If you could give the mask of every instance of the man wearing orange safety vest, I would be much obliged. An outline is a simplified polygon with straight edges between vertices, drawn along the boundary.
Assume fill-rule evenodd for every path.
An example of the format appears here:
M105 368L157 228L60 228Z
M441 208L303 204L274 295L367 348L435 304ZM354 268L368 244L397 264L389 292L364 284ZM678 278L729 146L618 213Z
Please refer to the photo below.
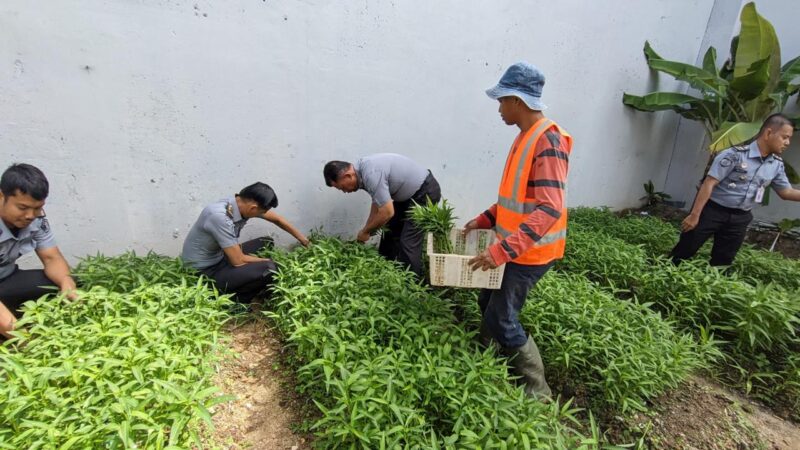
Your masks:
M465 225L465 230L493 228L497 232L498 241L469 262L474 270L485 270L506 264L500 290L481 290L479 304L482 313L481 340L486 343L495 338L504 353L510 357L512 365L524 384L526 394L542 399L549 399L551 392L544 375L544 368L539 351L533 339L526 334L518 318L529 291L564 253L567 222L565 194L569 155L572 147L572 137L542 113L546 106L540 101L545 80L544 75L533 65L522 62L510 66L496 86L486 91L488 96L499 101L499 112L506 125L515 125L521 129L510 150L499 187L497 203Z

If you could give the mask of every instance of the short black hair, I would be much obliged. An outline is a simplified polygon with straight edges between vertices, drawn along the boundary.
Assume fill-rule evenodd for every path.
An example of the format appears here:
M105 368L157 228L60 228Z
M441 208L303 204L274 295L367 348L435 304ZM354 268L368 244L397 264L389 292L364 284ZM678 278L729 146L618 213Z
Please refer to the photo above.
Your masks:
M268 185L262 182L256 182L242 189L237 195L241 198L254 201L258 204L259 208L265 210L269 210L278 206L278 199L273 189Z
M768 128L774 131L779 129L787 125L794 127L794 122L785 115L780 113L776 113L767 117L764 121L759 132L758 136L761 136Z
M343 161L330 161L324 166L323 173L326 184L329 188L335 182L337 182L342 173L348 170L352 165L351 163Z
M17 195L17 193L26 194L38 201L42 201L46 199L49 193L49 183L43 172L33 165L22 163L13 164L5 170L0 179L0 191L5 197Z

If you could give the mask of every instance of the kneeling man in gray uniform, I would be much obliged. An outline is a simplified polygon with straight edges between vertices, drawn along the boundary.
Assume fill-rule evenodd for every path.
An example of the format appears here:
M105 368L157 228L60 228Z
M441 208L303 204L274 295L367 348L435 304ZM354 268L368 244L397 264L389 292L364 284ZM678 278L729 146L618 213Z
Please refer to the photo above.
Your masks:
M44 174L37 168L28 164L14 164L5 171L0 179L0 335L10 337L9 332L14 329L17 317L21 316L20 306L25 302L59 290L66 293L67 297L74 300L76 285L70 274L68 265L56 244L52 230L43 209L49 190L49 184ZM15 264L18 258L34 250L44 266L43 270L22 270Z
M269 239L265 237L252 240L239 244L240 233L249 218L259 217L273 223L296 238L303 246L309 246L309 241L305 236L281 216L271 210L279 205L277 196L271 187L260 181L246 187L234 196L220 200L205 207L188 234L184 243L181 257L184 262L214 280L221 291L234 294L237 300L244 303L250 302L270 285L277 267L272 260L253 256L267 244Z

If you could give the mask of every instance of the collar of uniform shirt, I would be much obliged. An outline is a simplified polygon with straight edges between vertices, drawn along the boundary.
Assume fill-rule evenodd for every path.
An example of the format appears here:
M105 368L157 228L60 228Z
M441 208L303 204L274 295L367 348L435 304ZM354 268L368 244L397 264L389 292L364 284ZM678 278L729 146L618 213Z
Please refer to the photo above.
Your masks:
M235 222L239 222L243 219L239 210L237 200L236 202L236 197L231 197L228 201L230 205L231 203L232 208L233 216L232 220Z
M768 156L764 157L762 155L759 147L757 141L753 141L749 147L748 157L752 159L759 159L763 162L773 159L773 154L769 154Z
M31 229L37 222L38 216L31 224L24 228L17 230L15 234L5 223L5 222L0 219L0 243L11 239L20 240L26 237L31 234Z

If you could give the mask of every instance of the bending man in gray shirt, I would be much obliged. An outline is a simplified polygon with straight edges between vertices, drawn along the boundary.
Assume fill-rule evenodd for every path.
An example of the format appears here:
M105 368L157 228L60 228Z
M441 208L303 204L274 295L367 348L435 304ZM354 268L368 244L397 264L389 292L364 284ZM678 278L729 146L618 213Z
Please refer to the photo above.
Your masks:
M273 260L252 256L267 245L268 238L258 238L239 245L238 241L241 230L250 218L259 217L272 222L295 237L304 247L309 245L308 239L287 221L272 210L279 204L273 189L264 183L258 182L245 188L238 194L211 204L204 208L185 240L181 257L184 262L209 277L215 280L218 288L224 292L235 294L237 300L244 303L249 302L268 287L277 268Z
M407 266L420 277L422 276L422 250L423 234L406 215L413 202L425 204L428 198L435 203L441 199L440 186L430 171L405 156L391 153L382 153L363 157L354 164L342 161L330 161L325 165L323 173L327 186L336 188L346 193L354 192L360 189L368 192L372 198L372 204L366 224L357 234L357 241L366 242L372 234L385 225L388 227L388 233L382 236L378 252L388 259L399 261Z

